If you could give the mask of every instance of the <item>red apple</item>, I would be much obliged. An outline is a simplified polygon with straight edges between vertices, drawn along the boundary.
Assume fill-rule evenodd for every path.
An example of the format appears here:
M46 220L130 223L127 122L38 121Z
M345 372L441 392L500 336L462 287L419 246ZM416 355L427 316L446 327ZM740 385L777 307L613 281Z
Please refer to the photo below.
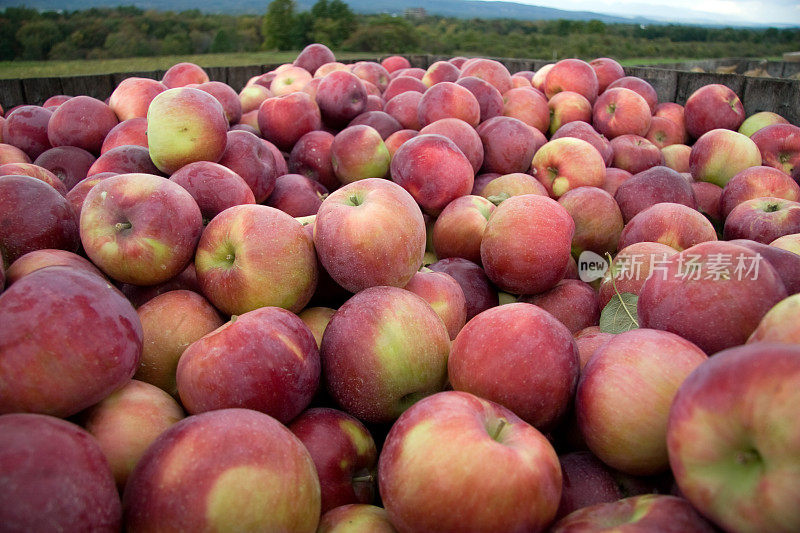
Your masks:
M608 89L599 96L593 107L592 114L593 123L596 129L608 138L612 138L627 134L637 135L643 137L647 134L651 126L651 111L646 100L642 96L628 88L618 87Z
M468 195L457 198L447 205L437 218L433 230L432 236L434 248L438 259L444 259L450 257L461 257L476 263L480 263L480 244L488 219L495 207L491 202L479 196Z
M322 120L320 110L313 97L303 92L296 92L280 97L275 97L264 100L259 107L258 116L259 129L262 136L283 150L290 150L301 137L311 131L322 129Z
M185 62L180 62L170 67L165 73L162 79L162 83L169 88L182 87L191 84L200 84L210 81L207 73L199 66L193 63Z
M536 195L523 195L510 198L499 205L493 212L487 224L481 243L481 258L488 277L501 289L516 294L536 294L551 288L562 279L570 259L571 244L575 226L571 216L564 208L552 199Z
M473 127L462 120L454 118L444 118L436 121L426 126L420 130L419 134L439 134L444 136L454 142L470 162L475 173L479 171L483 163L484 157L484 148L480 137Z
M461 66L460 78L472 77L476 77L485 81L495 87L501 95L512 88L511 76L507 68L503 64L496 60L481 58L474 58Z
M48 124L53 112L43 107L27 105L22 105L7 115L4 121L0 122L0 142L17 147L28 155L32 160L51 147L48 135Z
M677 172L665 166L655 166L634 175L619 186L614 196L626 223L630 221L637 214L658 203L670 202L684 205L696 209L696 202L692 186Z
M124 520L128 531L142 531L160 528L189 531L235 529L244 525L258 531L291 531L299 533L315 533L320 515L320 488L313 461L302 443L286 428L268 415L244 409L225 409L186 418L163 433L147 450L130 477L123 498Z
M370 433L358 420L343 412L329 408L313 408L304 412L289 425L289 429L299 438L311 455L320 481L321 493L321 510L323 514L335 508L350 504L369 504L374 500L377 490L377 463L378 455L374 441Z
M753 166L745 169L733 176L724 187L721 202L721 211L725 218L735 207L745 201L767 196L786 199L792 201L800 201L800 186L786 174L775 168L764 166Z
M549 71L546 76L543 89L547 97L551 99L554 94L564 91L573 91L582 95L592 104L597 99L599 85L597 75L591 65L579 59L564 59L556 63Z
M532 159L538 147L536 133L541 133L517 119L511 117L498 116L489 119L481 124L477 129L484 146L484 153L483 172L495 172L501 175L517 172L526 172L530 167Z
M450 340L454 339L466 322L466 301L463 291L455 278L443 272L436 272L424 267L416 273L405 287L405 289L423 298L434 310L444 323L447 329Z
M386 511L382 508L365 504L349 504L332 509L321 517L317 533L346 533L356 528L373 533L398 533L390 522Z
M294 217L302 217L316 214L323 200L328 194L327 189L320 183L299 174L285 174L277 178L275 188L265 204L278 209Z
M293 64L304 69L313 75L319 67L326 63L335 61L334 53L324 44L314 43L306 46L298 55L294 61Z
M142 346L142 328L134 309L126 299L103 278L83 270L62 266L53 266L38 270L17 281L0 295L0 351L3 355L0 365L0 413L21 412L35 412L62 417L70 416L96 403L130 380L138 364Z
M237 93L228 85L224 83L216 81L210 81L197 85L197 88L212 95L221 105L230 125L236 124L240 121L242 113L242 106L241 101Z
M503 100L502 95L496 87L483 79L474 76L460 77L455 83L468 89L476 98L479 104L480 110L480 123L489 119L503 114Z
M170 279L182 271L192 258L202 229L202 217L198 205L185 189L164 178L148 174L121 174L101 181L90 190L83 203L80 221L80 236L84 248L91 261L112 278L123 282L144 285L154 285Z
M349 413L363 421L376 422L390 422L418 400L443 389L447 378L447 360L450 349L450 341L445 325L430 305L415 293L394 287L383 286L367 288L352 297L334 314L324 333L320 349L326 386L332 397Z
M517 118L544 133L548 131L550 123L550 111L546 98L538 92L523 88L516 88L508 91L503 95L503 115Z
M360 114L365 111L367 96L366 90L360 79L352 73L344 71L335 71L326 75L319 84L316 96L316 100L325 123L335 127L343 126Z
M55 110L49 120L47 128L49 141L53 147L64 146L74 146L95 154L99 153L104 139L108 132L120 122L113 110L107 105L101 101L87 96L76 96L65 102Z
M389 72L391 73L400 69L405 68L410 68L410 64L407 58L402 56L394 55L385 58L381 61L381 65Z
M278 209L260 205L241 205L226 209L211 221L202 233L195 257L198 280L204 295L219 309L228 315L241 314L264 306L275 306L298 312L305 307L315 290L318 276L313 244L300 223Z
M644 98L648 105L653 115L658 104L658 96L652 85L646 81L636 76L625 76L618 79L609 84L608 89L619 88L626 88L632 90Z
M282 157L277 157L268 144L252 133L244 131L229 131L226 135L226 143L224 151L218 162L242 177L252 191L256 201L260 203L267 199L274 188L276 177L282 173L286 173L284 169L279 169L279 165L285 162Z
M356 125L348 127L337 133L331 146L331 161L334 173L342 184L347 184L356 181L369 178L383 178L389 171L389 166L392 159L378 131L367 125Z
M87 151L77 147L71 146L61 146L47 150L34 160L34 164L47 169L54 173L57 177L63 181L67 189L70 190L79 182L87 177L88 170L95 161L95 157Z
M626 134L614 138L609 142L614 153L612 165L627 171L632 174L636 174L652 167L664 164L664 158L659 148L648 140L643 137L631 134Z
M326 270L339 285L352 292L379 285L405 286L421 265L425 247L425 225L419 208L409 193L393 182L376 178L371 178L351 183L330 194L320 206L314 227L314 242L319 259Z
M6 531L91 531L112 533L121 530L121 508L120 501L109 466L97 442L85 431L76 425L53 417L33 414L13 414L0 416L0 470L2 474L3 499L0 503L0 519Z
M60 179L47 169L28 163L7 163L0 166L0 176L8 176L12 175L33 177L46 183L58 191L62 196L66 196L67 192L66 186Z
M575 224L575 232L572 242L572 253L578 257L584 250L589 250L599 254L612 253L616 251L619 237L624 227L623 214L614 198L609 193L597 187L579 187L569 191L560 197L558 201L572 217Z
M691 151L691 147L684 144L673 144L671 145L662 147L661 150L664 161L664 165L680 173L686 173L690 172L690 168L689 163Z
M667 435L670 463L679 489L694 507L726 531L794 531L800 528L797 491L799 481L796 467L799 448L794 407L800 399L800 347L782 344L756 343L717 353L692 373L679 389L670 411Z
M717 240L716 231L710 221L695 209L682 204L665 202L655 204L638 213L627 223L620 236L618 247L621 249L638 242L656 242L670 246L676 250L681 251L700 243Z
M100 155L87 172L87 177L104 172L113 172L118 174L129 173L142 173L160 175L160 171L152 162L148 148L136 145L124 145L109 150L105 153Z
M206 224L218 214L229 207L246 204L255 204L255 198L252 191L245 181L237 174L228 168L218 164L206 161L199 161L186 165L171 175L169 179L187 190L197 203Z
M429 66L421 81L428 87L440 82L455 82L459 77L460 69L452 63L448 61L436 61Z
M737 130L745 119L745 114L742 103L736 93L725 85L717 84L709 84L699 88L688 97L684 109L687 132L696 139L714 129L720 129Z
M469 90L453 82L440 82L425 91L418 105L418 116L419 124L423 127L431 123L444 118L457 118L463 120L475 128L480 123L480 107L476 98Z
M589 142L573 137L564 137L552 140L537 150L532 160L533 175L545 186L549 194L556 198L573 189L584 186L599 187L603 184L606 166L600 153Z
M145 118L151 101L160 93L165 91L169 88L161 82L149 78L129 77L120 82L109 97L108 105L116 114L120 122L134 118Z
M150 384L135 380L131 380L124 386L112 393L85 413L84 427L97 441L111 468L118 489L123 490L131 472L147 448L160 434L185 417L183 411L171 396L162 390Z
M763 128L753 134L751 138L760 151L764 165L776 168L790 176L796 181L800 181L800 128L790 124L774 124Z
M340 184L333 170L331 159L331 147L335 136L325 131L312 131L302 136L295 144L291 151L288 161L288 169L293 173L300 174L319 182L329 190L335 190Z
M607 465L632 475L652 475L668 470L669 464L666 442L667 425L670 406L679 386L693 370L705 362L707 357L700 348L675 334L651 329L636 329L616 335L596 350L582 371L575 399L577 418L581 433L590 450Z
M762 111L753 114L746 118L738 129L738 132L747 136L750 137L759 130L769 125L776 124L787 124L790 122L780 115L773 112L766 111Z
M553 134L564 125L568 123L578 121L590 123L592 119L592 104L582 95L576 92L570 91L562 91L552 96L548 101L548 106L550 110L550 120L549 133Z
M574 137L588 142L598 150L607 166L611 164L613 159L613 152L607 139L601 134L596 131L591 125L586 122L580 121L572 121L562 126L552 135L551 140L555 140L562 137Z
M83 257L69 251L56 249L41 249L27 253L11 263L5 272L6 282L9 286L23 277L36 271L51 266L64 266L85 271L103 277L103 273L89 261Z
M753 140L737 132L725 129L716 129L703 134L692 147L689 163L692 176L696 181L707 181L724 187L731 178L740 172L750 167L761 165L761 154L757 145Z
M213 410L241 407L266 413L283 423L288 423L306 408L316 392L320 375L320 363L319 352L313 335L303 321L293 313L276 307L264 307L242 314L190 344L180 357L177 367L177 388L183 405L189 413L195 414Z
M638 302L638 317L640 326L673 332L696 344L708 354L744 343L756 328L763 315L776 303L786 297L787 293L783 283L774 268L757 253L738 245L724 242L707 242L696 245L670 257L660 265L660 271L650 276L641 289Z
M738 239L748 239L767 244L782 236L800 232L800 202L772 197L761 197L742 202L732 209L726 218L723 232L725 240Z
M504 407L464 392L443 392L417 403L396 422L388 436L379 460L379 482L380 492L391 522L399 531L484 532L543 531L553 519L558 508L562 476L557 455L543 435Z

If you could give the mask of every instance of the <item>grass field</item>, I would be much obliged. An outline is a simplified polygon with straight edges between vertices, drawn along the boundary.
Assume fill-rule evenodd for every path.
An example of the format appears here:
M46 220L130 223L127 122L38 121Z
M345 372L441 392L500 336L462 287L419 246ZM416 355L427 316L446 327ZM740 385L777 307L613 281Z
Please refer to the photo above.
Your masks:
M116 59L53 61L0 61L0 79L9 79L47 77L58 77L158 70L164 70L179 62L192 62L204 67L259 65L292 62L299 52L291 51L288 52L261 52L151 57L120 58ZM355 53L336 53L337 59L375 59L375 54Z
M204 67L259 65L290 62L298 55L296 50L286 52L264 52L146 57L93 60L45 61L8 61L0 62L0 79L11 79L45 77L58 77L158 70L165 70L176 63L185 61L192 62ZM640 65L653 65L689 61L693 59L669 58L634 58L619 61L623 66ZM365 53L336 53L337 59L375 59L376 55ZM780 61L782 57L772 57L764 59Z

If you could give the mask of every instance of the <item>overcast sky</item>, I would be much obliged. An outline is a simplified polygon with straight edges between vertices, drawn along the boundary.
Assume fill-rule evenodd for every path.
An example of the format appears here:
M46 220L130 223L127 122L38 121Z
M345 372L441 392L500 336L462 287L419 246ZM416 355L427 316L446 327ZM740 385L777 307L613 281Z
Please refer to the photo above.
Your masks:
M668 20L675 19L705 19L711 22L716 21L723 23L736 20L741 23L775 23L800 25L800 0L673 0L649 3L638 0L511 0L516 2L568 10L589 11L627 16L643 16Z

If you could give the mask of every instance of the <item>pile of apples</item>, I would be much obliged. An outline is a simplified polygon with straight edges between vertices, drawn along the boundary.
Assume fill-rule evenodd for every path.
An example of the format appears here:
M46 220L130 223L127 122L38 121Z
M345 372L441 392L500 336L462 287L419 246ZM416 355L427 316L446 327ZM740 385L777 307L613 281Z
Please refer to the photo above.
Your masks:
M313 44L290 63L255 78L239 93L191 63L176 64L159 81L132 77L120 82L106 103L87 96L53 96L41 106L21 105L0 116L0 529L15 531L529 532L554 531L798 532L800 525L800 127L769 111L746 117L737 95L723 85L704 85L682 105L661 101L648 81L626 75L614 59L563 60L536 71L511 73L496 60L456 58L413 69L404 57L342 65L324 45Z

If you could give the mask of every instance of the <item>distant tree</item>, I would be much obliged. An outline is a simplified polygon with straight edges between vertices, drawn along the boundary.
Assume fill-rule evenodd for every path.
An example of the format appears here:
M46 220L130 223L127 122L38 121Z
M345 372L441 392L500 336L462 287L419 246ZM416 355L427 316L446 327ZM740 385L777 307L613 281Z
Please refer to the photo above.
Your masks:
M310 36L311 41L323 43L333 48L337 48L359 28L356 16L347 4L341 0L318 0L312 7L310 12L313 20L312 29Z
M420 39L415 27L408 21L398 17L380 16L360 26L356 32L343 43L342 47L346 50L370 52L383 52L402 53L414 51L420 47Z
M297 46L296 42L298 35L295 10L296 6L294 0L273 0L269 5L262 26L262 33L264 40L264 46L266 49L289 50Z
M16 32L16 38L21 46L21 55L23 59L34 60L39 60L46 59L52 47L61 40L62 36L58 24L50 20L37 20L25 24Z

